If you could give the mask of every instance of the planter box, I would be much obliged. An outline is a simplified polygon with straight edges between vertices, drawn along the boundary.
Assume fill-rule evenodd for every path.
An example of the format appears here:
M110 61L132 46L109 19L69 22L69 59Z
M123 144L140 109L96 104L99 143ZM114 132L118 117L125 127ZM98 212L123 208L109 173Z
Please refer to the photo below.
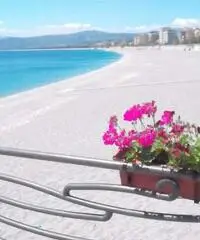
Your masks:
M177 171L176 172L160 166L156 165L157 166L139 166L132 171L134 172L120 171L121 184L124 186L127 186L159 193L169 195L165 200L174 200L178 197L183 197L181 198L192 200L196 203L200 203L200 173ZM123 161L125 152L121 151L114 156L114 160Z
M128 186L140 189L147 190L158 193L163 194L171 195L171 200L177 199L175 198L180 197L185 199L194 200L195 203L198 203L200 200L200 174L195 175L191 173L186 174L178 173L165 173L161 167L160 169L160 173L151 171L151 167L148 167L148 170L144 168L144 171L141 166L141 168L131 173L123 171L120 171L121 185Z

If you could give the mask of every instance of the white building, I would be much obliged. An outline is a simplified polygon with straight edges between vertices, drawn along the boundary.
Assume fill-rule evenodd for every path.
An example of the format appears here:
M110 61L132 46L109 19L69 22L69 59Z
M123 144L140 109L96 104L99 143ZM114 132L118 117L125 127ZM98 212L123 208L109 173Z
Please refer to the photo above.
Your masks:
M135 46L142 45L140 46L144 45L143 46L148 44L148 34L144 33L143 34L139 34L134 37L134 44Z
M186 41L186 32L183 30L182 29L179 33L179 37L177 38L179 38L179 42L180 44L184 44Z
M194 28L194 34L195 38L199 38L200 36L200 28L196 28L195 30Z
M133 42L135 46L139 45L140 41L140 37L141 36L137 35L134 37L134 41Z
M193 28L188 28L186 29L185 30L185 39L186 43L193 44L191 43L195 43L195 32Z
M173 44L177 43L178 40L176 31L170 28L164 27L166 28L161 28L159 32L159 43L162 45L169 44Z
M152 31L148 33L148 40L149 44L156 44L159 38L159 32L157 31Z

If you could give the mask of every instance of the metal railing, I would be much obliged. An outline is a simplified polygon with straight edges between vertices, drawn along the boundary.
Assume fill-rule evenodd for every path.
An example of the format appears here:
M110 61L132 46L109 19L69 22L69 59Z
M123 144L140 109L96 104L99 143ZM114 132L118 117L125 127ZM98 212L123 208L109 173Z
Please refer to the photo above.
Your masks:
M23 209L25 209L41 213L68 218L80 219L90 221L106 221L110 220L113 214L117 214L135 217L159 220L181 222L200 222L200 215L186 215L166 213L155 212L124 208L108 205L87 200L76 196L72 194L73 189L81 191L88 190L96 190L118 192L136 194L141 196L170 201L174 200L173 195L172 198L150 192L135 188L112 184L90 183L80 183L76 184L70 183L65 186L62 192L53 189L24 179L4 174L0 174L0 180L13 183L24 186L49 195L59 199L90 208L101 211L101 214L84 213L47 208L21 201L11 199L6 197L0 196L0 202L14 206ZM134 172L139 171L149 171L155 173L160 172L160 168L145 166L142 167L128 163L113 161L108 161L99 159L69 156L59 154L30 151L10 148L0 148L0 155L3 155L13 157L19 157L27 159L56 162L66 164L84 165L84 166L101 168L120 171ZM0 222L26 231L54 239L63 240L88 240L88 239L59 233L46 230L14 220L0 215ZM162 169L162 174L167 176L172 173L167 169ZM175 175L179 173L174 172Z

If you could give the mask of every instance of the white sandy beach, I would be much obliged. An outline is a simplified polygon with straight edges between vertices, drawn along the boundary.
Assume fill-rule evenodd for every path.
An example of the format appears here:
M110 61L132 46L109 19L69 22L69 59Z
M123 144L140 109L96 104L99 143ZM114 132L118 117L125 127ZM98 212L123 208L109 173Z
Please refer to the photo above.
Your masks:
M185 119L200 124L200 112L199 108L200 98L200 51L178 51L174 47L173 51L153 49L139 50L125 48L113 50L123 53L123 57L119 61L99 70L64 81L1 99L0 104L0 146L11 147L50 152L107 159L111 160L116 149L104 146L101 137L103 132L106 128L108 118L114 114L121 116L125 110L133 104L147 101L156 100L160 111L167 109L173 109ZM178 223L158 221L135 218L119 215L114 215L109 222L98 222L60 218L23 210L1 203L0 215L50 230L96 240L180 240L198 240L200 233L200 224ZM68 183L96 182L120 184L119 173L115 171L80 166L60 164L6 157L1 157L1 172L27 179L62 191L64 186ZM186 200L177 200L171 203L126 194L97 192L93 191L86 194L89 199L110 204L138 209L177 213L200 214L200 206ZM0 194L12 198L37 204L42 206L75 211L88 211L85 208L58 200L51 197L26 188L1 181ZM47 238L36 235L13 228L0 223L0 238L8 240L42 240Z

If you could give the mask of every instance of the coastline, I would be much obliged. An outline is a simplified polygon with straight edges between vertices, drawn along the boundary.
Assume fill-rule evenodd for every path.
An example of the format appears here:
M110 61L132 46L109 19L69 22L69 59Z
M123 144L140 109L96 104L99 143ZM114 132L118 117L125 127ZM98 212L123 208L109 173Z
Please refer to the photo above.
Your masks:
M21 52L22 50L22 52L26 51L24 52L40 51L59 51L60 49L60 51L64 50L62 51L79 50L92 50L95 48L89 47L87 48L36 48L30 49L32 48L28 49L16 49L0 50L0 52L15 51L13 52L17 51ZM99 49L101 48L97 48L95 49Z
M112 61L107 63L104 65L93 70L87 71L84 73L80 73L74 76L70 77L63 78L62 80L51 82L47 84L39 86L38 86L28 89L23 90L19 92L8 95L2 96L2 98L0 98L0 100L6 98L19 96L19 95L24 93L25 95L28 92L39 90L41 88L46 88L44 87L51 85L49 86L65 81L72 81L78 77L83 77L88 74L92 73L92 74L98 71L99 70L103 69L110 66L110 65L114 64L119 61L120 61L123 56L118 51L114 51L110 50L109 52L113 53L117 53L119 55L119 59L116 59ZM51 49L48 51L55 51L58 49ZM35 49L35 50L32 51L42 51L44 50L39 50ZM21 53L21 50L13 50L15 51L13 52L17 51L16 52L20 51ZM103 49L99 49L97 50L104 51ZM81 49L86 51L89 49ZM72 49L75 50L81 50L79 49ZM26 51L25 49L25 52L29 52L30 51ZM64 50L67 51L68 51L68 49ZM93 50L92 48L91 50Z
M164 109L173 109L185 119L199 123L200 119L199 106L200 98L199 94L200 84L199 78L200 74L199 62L200 58L199 52L169 51L160 51L156 49L140 50L134 49L111 49L120 52L123 56L120 60L98 70L48 85L1 99L0 104L0 114L1 120L0 131L1 135L0 142L1 147L12 147L40 151L60 153L71 155L91 157L111 160L116 149L104 147L101 137L107 126L107 120L114 113L122 118L123 111L133 104L148 101L155 100L159 105L158 113ZM150 235L152 239L173 240L195 240L199 233L199 225L195 224L166 222L142 219L119 215L114 215L110 221L102 223L72 219L65 219L23 210L19 211L15 208L8 205L2 205L2 214L15 219L51 230L92 239L119 240L134 240L146 240ZM30 160L18 159L2 156L1 161L1 171L6 174L12 175L40 183L62 191L66 183L76 183L89 182L120 184L119 172L104 169L90 168L72 165ZM190 201L179 199L172 203L135 196L105 192L90 191L83 194L86 198L95 201L125 207L152 211L197 214L199 207ZM89 211L75 205L40 194L35 191L4 182L1 189L2 194L15 199L19 199L44 206L74 211ZM11 240L25 240L30 239L41 240L45 238L2 225L4 232L2 237Z
M91 76L91 75L100 73L100 71L109 69L109 68L114 66L122 61L123 61L123 54L120 50L116 49L111 49L113 50L109 50L109 52L113 52L117 53L121 55L119 59L107 64L104 66L100 67L95 70L89 71L85 73L79 74L75 76L67 78L65 78L62 80L61 80L37 87L23 91L10 95L1 97L0 100L0 104L2 100L17 98L24 95L24 96L29 95L36 92L36 93L44 90L50 87L58 86L59 82L61 84L65 84L66 82L70 82L69 83L73 81L74 83L75 84L79 82L81 78L86 78ZM103 50L104 52L104 49L100 49L98 50ZM73 49L76 50L80 50L78 49ZM52 51L54 51L53 48ZM18 51L17 49L16 51ZM39 49L38 51L40 51ZM75 81L77 82L74 82Z

